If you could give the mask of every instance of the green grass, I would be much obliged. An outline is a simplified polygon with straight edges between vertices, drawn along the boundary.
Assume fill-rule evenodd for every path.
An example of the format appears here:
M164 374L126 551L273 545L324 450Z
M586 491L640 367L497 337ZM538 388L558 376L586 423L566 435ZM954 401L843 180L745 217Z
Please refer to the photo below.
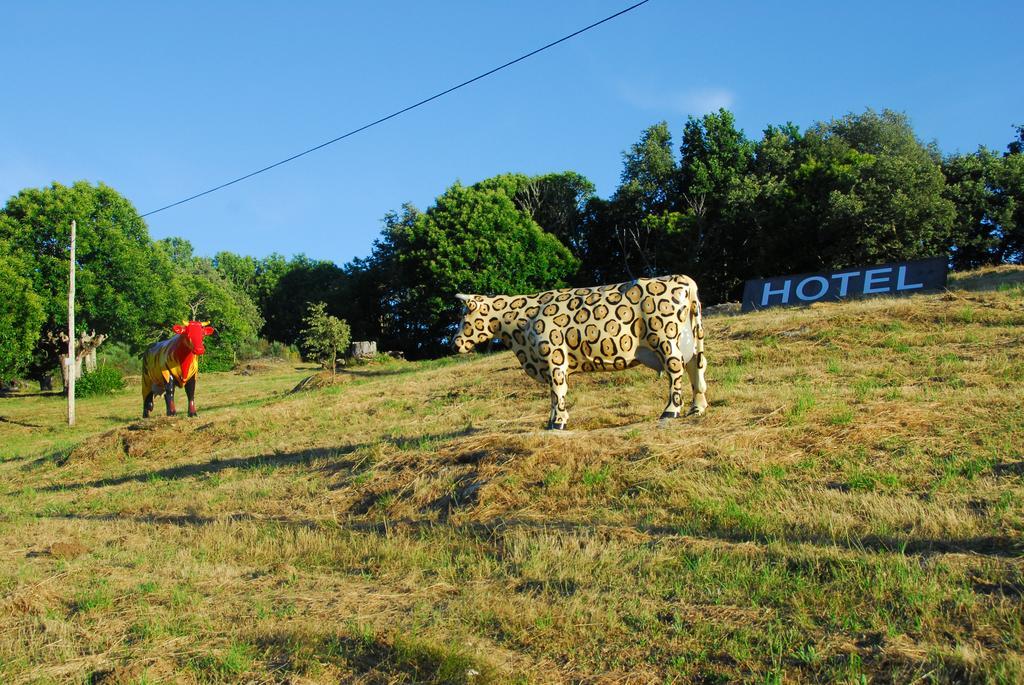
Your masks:
M798 425L805 421L808 413L813 409L817 402L815 395L811 391L802 389L798 393L794 401L787 414L787 422L791 425Z
M835 426L846 426L852 424L854 417L854 413L853 409L847 406L842 406L834 411L827 419L829 424Z
M75 594L72 600L72 609L76 612L88 612L96 610L110 609L113 605L113 598L104 581L97 581L94 585Z

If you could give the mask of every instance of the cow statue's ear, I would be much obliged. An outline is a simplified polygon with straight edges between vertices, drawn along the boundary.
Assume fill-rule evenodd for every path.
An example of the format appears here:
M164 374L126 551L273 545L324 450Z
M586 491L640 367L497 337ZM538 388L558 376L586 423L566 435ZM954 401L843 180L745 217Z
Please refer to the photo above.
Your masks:
M172 329L175 334L181 334L185 333L186 329L185 327L180 324L176 324L174 325L173 325Z
M212 335L216 332L214 328L210 326L205 326L203 330L205 335Z

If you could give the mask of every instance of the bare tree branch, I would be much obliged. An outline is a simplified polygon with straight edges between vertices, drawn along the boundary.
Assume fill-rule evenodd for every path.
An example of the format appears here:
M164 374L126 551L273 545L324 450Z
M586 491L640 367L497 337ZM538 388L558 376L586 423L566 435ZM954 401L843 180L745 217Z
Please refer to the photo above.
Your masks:
M200 297L199 299L193 302L188 305L191 311L191 320L194 321L198 320L198 311L200 307L205 301L206 297Z

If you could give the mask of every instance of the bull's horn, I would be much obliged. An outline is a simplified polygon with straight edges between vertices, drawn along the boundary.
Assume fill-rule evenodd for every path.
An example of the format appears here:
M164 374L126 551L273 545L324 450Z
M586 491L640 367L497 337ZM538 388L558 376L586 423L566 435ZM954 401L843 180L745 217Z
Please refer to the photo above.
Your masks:
M466 294L458 293L455 295L457 299L464 301L469 301L471 298L471 296Z
M187 327L189 323L188 321L183 319L182 321L182 325L186 327Z
M211 321L207 321L203 322L200 322L200 325L204 327L205 327L209 326L210 322Z

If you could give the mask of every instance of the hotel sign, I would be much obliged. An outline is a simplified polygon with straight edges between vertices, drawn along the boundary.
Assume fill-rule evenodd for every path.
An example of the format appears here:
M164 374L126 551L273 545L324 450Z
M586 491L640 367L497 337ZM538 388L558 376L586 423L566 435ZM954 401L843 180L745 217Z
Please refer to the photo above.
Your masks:
M829 272L811 273L746 281L742 304L742 312L771 307L797 305L821 301L835 301L848 298L881 295L896 296L937 290L946 286L948 266L945 256L933 258L866 267L845 269Z

